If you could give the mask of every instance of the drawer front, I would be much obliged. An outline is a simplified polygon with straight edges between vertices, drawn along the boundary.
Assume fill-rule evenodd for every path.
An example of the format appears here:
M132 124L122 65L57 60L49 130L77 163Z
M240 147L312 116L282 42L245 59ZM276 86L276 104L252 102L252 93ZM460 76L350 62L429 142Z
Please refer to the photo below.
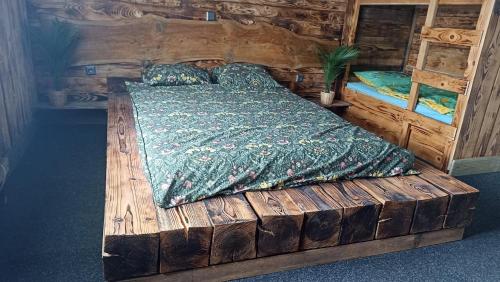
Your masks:
M451 141L445 137L437 135L426 130L420 127L412 126L411 125L410 130L409 139L407 147L410 151L414 152L416 156L428 162L437 168L442 170L447 168L448 157L449 149L451 146Z

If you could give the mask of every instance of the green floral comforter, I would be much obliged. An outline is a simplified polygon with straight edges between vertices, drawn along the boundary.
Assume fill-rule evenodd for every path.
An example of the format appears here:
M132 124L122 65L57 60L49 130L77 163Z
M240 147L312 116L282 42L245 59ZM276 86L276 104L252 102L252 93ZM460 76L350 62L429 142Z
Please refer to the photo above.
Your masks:
M216 85L205 85L162 87L153 87L138 83L129 83L128 87L134 104L138 141L146 172L152 185L155 202L162 207L167 208L221 194L231 194L251 190L294 187L314 183L361 177L381 177L405 174L413 165L414 157L410 152L393 145L366 131L349 123L327 110L292 93L283 87L258 90L232 90Z

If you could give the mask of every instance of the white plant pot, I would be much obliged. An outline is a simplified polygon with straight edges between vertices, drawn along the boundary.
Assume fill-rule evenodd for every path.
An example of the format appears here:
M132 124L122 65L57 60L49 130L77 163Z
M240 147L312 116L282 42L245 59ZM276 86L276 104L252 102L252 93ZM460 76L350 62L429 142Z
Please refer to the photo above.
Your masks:
M321 94L321 104L326 105L324 106L329 106L333 104L335 96L335 92L332 91L328 92L322 91Z

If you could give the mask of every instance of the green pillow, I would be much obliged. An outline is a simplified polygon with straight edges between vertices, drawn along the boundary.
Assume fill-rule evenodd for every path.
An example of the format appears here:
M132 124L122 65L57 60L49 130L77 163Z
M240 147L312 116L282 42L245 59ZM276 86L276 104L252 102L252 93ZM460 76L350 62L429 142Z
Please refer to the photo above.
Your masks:
M217 67L212 71L212 78L214 82L219 84L224 87L239 88L245 88L262 89L280 87L282 86L272 78L262 66L251 64L235 63Z
M151 86L174 86L189 85L210 84L210 76L206 71L195 66L183 64L175 64L171 65L167 64L163 64L159 65L154 65L146 69L143 75L143 82Z

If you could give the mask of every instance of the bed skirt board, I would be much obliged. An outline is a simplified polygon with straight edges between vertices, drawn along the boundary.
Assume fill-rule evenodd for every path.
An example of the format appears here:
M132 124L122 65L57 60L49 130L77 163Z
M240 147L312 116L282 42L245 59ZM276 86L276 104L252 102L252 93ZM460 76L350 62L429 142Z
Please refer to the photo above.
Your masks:
M421 171L421 175L356 180L322 184L283 190L247 192L243 194L217 197L168 209L158 208L153 202L151 189L141 167L130 97L111 95L108 113L107 173L103 239L103 259L105 280L122 280L143 277L154 280L220 281L361 257L427 246L461 239L464 227L471 223L479 191L418 160L415 168Z
M311 266L326 264L340 261L379 255L387 253L402 251L439 244L460 240L462 239L464 228L450 229L378 240L357 243L346 245L302 251L293 253L260 258L237 262L229 263L167 274L161 274L127 280L128 281L204 281L209 282L214 281L225 281L290 270Z
M500 172L500 157L494 156L496 157L489 157L471 158L455 160L451 163L450 174L454 176L470 175L477 174L485 173Z

